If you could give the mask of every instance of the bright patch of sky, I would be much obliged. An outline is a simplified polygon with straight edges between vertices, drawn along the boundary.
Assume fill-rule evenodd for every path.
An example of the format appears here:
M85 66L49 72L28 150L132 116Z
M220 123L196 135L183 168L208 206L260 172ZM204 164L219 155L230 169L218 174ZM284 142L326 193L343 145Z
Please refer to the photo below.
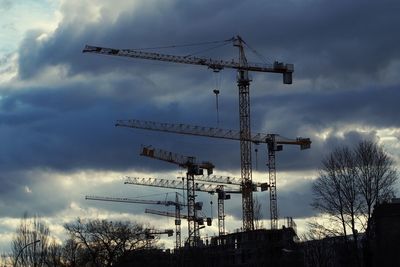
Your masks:
M17 49L20 42L24 37L25 33L29 30L38 29L46 32L50 32L55 29L61 17L57 11L59 4L59 0L0 0L0 57L5 54L11 53Z

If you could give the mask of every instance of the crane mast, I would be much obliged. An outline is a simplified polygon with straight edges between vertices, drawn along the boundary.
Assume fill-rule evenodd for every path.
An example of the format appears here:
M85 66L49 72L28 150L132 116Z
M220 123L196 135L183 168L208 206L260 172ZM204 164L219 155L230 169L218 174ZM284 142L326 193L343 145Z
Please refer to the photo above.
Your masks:
M253 206L252 183L251 143L249 140L251 136L250 111L250 81L248 70L246 69L247 65L247 60L244 52L243 41L239 36L234 42L234 46L237 46L239 50L239 65L242 67L237 70L237 83L239 91L239 127L240 137L241 175L243 184L242 193L243 226L244 231L254 230L254 217Z
M224 186L223 185L219 185L216 191L217 191L217 202L218 230L219 236L225 235L226 231L225 230L225 220L224 205L224 201L230 199L230 195L224 190Z
M252 71L278 73L283 73L283 84L292 84L292 74L294 70L293 64L285 64L275 61L273 65L249 64L246 58L244 48L245 43L239 35L229 40L239 49L239 62L202 58L191 56L186 57L156 53L142 52L144 51L129 49L117 49L86 45L82 52L87 53L94 53L106 55L127 57L170 62L185 64L202 65L206 66L216 71L222 70L224 68L232 68L237 70L237 83L239 91L239 115L241 170L241 178L243 182L242 195L243 225L244 231L254 230L253 212L252 189L251 143L249 139L251 135L250 112L250 94L249 90L250 82L248 71Z
M269 186L270 204L270 213L271 225L271 229L278 229L278 215L277 200L276 177L276 169L275 152L281 150L282 150L282 146L277 146L275 141L275 137L273 135L272 137L272 141L267 145L268 149L268 164L267 162L269 177L269 181L268 188Z
M168 201L150 200L146 200L130 198L109 197L99 196L85 196L86 201L87 200L92 200L112 202L130 203L141 204L163 205L167 206L171 206L171 205L175 206L175 227L176 235L175 248L179 249L181 246L181 211L183 205L184 207L184 204L179 201L179 197L177 192L176 191L175 201ZM169 231L168 236L170 236L169 234L171 230L167 230Z

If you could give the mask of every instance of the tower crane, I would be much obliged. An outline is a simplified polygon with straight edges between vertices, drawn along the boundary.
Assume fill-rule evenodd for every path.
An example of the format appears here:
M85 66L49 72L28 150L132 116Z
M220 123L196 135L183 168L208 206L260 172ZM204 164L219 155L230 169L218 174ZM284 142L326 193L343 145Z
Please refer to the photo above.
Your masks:
M228 191L224 189L222 185L220 185L220 188L217 187L216 191L218 204L217 207L219 235L220 236L225 234L225 227L224 200L230 199L230 193L240 193L237 191ZM231 177L218 176L214 175L212 176L208 176L202 175L204 176L196 176L196 181L201 181L209 183L216 183L220 184L237 186L242 186L242 182L239 178ZM257 191L257 188L260 188L262 192L268 190L269 184L267 183L253 183L253 191ZM183 178L182 176L177 178Z
M181 167L187 169L186 178L187 204L188 210L188 230L189 236L188 238L190 247L196 246L196 244L199 240L199 229L197 219L195 204L195 184L194 177L198 175L203 175L203 169L207 170L207 174L209 175L213 173L214 165L209 162L196 163L195 157L189 156L189 157L181 155L160 149L143 146L140 155L167 162L179 165Z
M162 211L150 209L145 209L145 213L153 214L162 216L173 217L175 216L174 213L169 212L165 211ZM196 219L200 225L204 224L204 220L206 219L208 225L211 226L211 218L197 217ZM185 215L186 214L181 214L180 217L182 219L189 219L189 216Z
M244 186L242 181L236 178L219 176L210 176L213 172L214 165L211 163L206 161L199 164L195 163L195 157L188 157L160 149L151 148L150 146L142 146L141 155L173 163L188 169L187 175L188 203L188 211L189 209L189 199L190 194L194 194L194 190L189 191L189 188L193 187L194 180L211 183L215 183L229 185L238 185L242 187L242 191ZM230 199L230 194L229 196L222 186L216 189L218 204L218 217L219 235L223 235L225 233L224 208L224 200ZM252 190L257 187L265 188L266 184L256 183L258 184L252 184ZM203 176L203 169L207 169L207 176ZM193 173L197 174L195 179Z
M275 155L276 151L280 151L283 149L283 145L295 145L299 146L301 150L308 149L311 147L311 139L299 137L294 139L285 138L277 134L271 134L257 133L250 136L245 140L257 144L265 143L267 145L268 153L268 160L269 180L268 187L270 191L270 207L271 229L278 229L278 223L277 201L276 178L276 170ZM240 132L233 130L210 127L198 126L184 124L162 123L150 121L144 121L132 119L133 120L119 120L115 123L117 127L124 127L157 131L180 134L218 138L233 140L241 140Z
M144 232L145 238L147 242L146 246L147 248L151 248L150 245L151 245L150 240L156 239L155 238L155 236L158 235L166 234L169 237L173 236L173 229L158 230L156 229L145 229Z
M194 187L195 191L202 192L206 192L210 194L217 194L218 202L217 211L218 209L218 223L219 235L225 235L225 225L224 204L224 200L230 199L230 194L241 193L241 189L227 188L223 183L217 184L208 184L196 182ZM180 180L174 180L155 178L144 178L130 177L126 177L125 185L126 184L141 185L157 187L176 189L181 189L185 186L184 179ZM256 186L252 188L256 191Z
M154 239L154 235L156 235L167 234L169 237L173 235L173 229L158 230L152 229L145 229L145 234L148 239Z
M275 61L273 64L259 64L249 63L247 60L244 47L246 44L240 36L237 36L225 41L230 41L239 51L239 61L230 61L220 60L191 56L180 56L156 53L153 53L130 49L117 49L86 45L82 52L87 53L94 53L113 56L127 57L151 60L163 61L176 63L198 65L206 66L214 71L219 71L225 68L237 69L237 84L239 91L239 134L241 162L241 178L243 181L242 200L243 222L243 228L245 231L254 230L252 188L251 142L248 140L251 136L250 111L250 84L249 71L277 73L283 74L283 84L292 84L292 74L294 70L294 65Z
M158 210L148 209L146 207L145 212L146 213L147 213L163 216L171 217L175 217L174 213L169 212L165 211L160 211ZM187 219L190 217L186 216L188 215L182 214L180 215L180 219ZM202 218L200 219L204 221L204 218Z
M177 192L176 191L175 201L171 201L167 200L163 201L157 200L148 200L129 198L110 197L98 196L85 196L86 201L87 200L95 200L100 201L117 202L128 203L143 204L160 205L171 206L175 206L175 227L176 237L175 248L178 248L177 249L181 247L181 210L183 205L184 207L184 204L179 201L179 197Z
M218 195L218 226L219 236L225 235L225 223L224 204L224 200L226 200L230 199L230 195L225 192L222 185L217 186L217 187L216 191ZM174 214L169 212L154 210L150 209L146 209L144 213L149 213L164 216L173 217ZM204 224L204 218L201 218L197 217L196 219L199 225L200 224ZM207 218L207 223L210 227L211 223L211 218ZM181 215L181 218L186 219L189 217L185 215ZM236 193L240 193L239 191L237 192L233 192Z
M195 157L191 156L185 156L175 153L160 149L156 149L149 146L142 146L140 155L167 162L171 163L176 164L183 168L188 169L188 173L195 175L203 175L203 170L207 170L207 175L211 175L215 166L211 162L205 161L200 163L196 163Z
M147 200L131 198L108 197L96 196L88 196L90 195L86 196L85 197L86 200L95 200L102 201L117 202L128 203L147 204L160 205L171 206L171 205L180 207L184 205L185 204L176 201L164 200L166 201L158 200Z
M237 191L233 192L229 192L225 190L220 184L220 188L216 189L218 205L217 206L218 216L218 220L219 236L225 235L225 222L224 205L224 201L230 199L230 193L238 193ZM195 181L201 181L209 183L215 183L227 185L240 186L242 187L242 182L239 178L231 177L218 176L214 175L212 176L208 176L202 175L204 176L197 176ZM267 191L269 184L267 183L253 183L253 191L257 191L257 188L261 188L261 191Z
M216 175L208 176L202 175L204 176L196 176L194 180L209 183L223 184L224 185L238 186L242 187L243 184L239 178L232 177L228 176L222 176ZM253 191L258 191L258 188L260 188L262 192L268 190L269 184L267 183L261 183L257 182L256 184L254 181L252 185ZM179 179L184 179L184 177L176 177Z
M125 184L140 185L156 187L164 188L177 189L181 189L185 187L184 176L182 180L176 180L157 178L146 178L132 177L126 176ZM212 194L216 193L219 187L217 186L223 185L223 181L219 184L211 184L195 182L195 186L194 187L195 191L202 192L206 192ZM240 189L230 187L225 189L227 193L234 193L241 192L241 189ZM256 186L253 186L253 190L256 190Z
M174 217L174 213L163 211L156 210L150 209L145 209L145 213L157 215L162 216L170 217ZM203 226L199 227L199 229L204 228L204 221L205 218L201 217L197 217L196 220L199 225L203 225ZM207 223L208 226L211 226L211 218L206 218ZM181 215L181 217L180 218L189 220L188 219L190 218L186 215Z

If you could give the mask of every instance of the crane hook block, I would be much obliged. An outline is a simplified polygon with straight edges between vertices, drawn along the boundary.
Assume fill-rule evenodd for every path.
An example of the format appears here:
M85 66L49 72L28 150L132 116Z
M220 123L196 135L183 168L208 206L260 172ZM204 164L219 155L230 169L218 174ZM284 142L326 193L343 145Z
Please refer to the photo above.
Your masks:
M283 73L283 83L286 84L292 84L292 73Z

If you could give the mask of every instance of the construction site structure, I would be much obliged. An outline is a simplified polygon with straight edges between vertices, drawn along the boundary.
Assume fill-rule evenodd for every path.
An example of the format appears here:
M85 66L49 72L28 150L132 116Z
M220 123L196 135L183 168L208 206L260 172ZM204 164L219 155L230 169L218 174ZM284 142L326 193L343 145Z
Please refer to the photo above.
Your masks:
M165 234L169 237L173 236L174 231L173 230L173 229L158 230L156 229L145 229L144 232L145 238L147 242L146 247L148 249L152 248L151 247L151 243L150 241L156 238L156 236Z
M199 175L203 175L203 170L206 170L208 175L213 173L214 166L211 162L206 162L196 163L195 157L189 156L185 156L174 153L160 149L143 146L140 155L154 159L168 162L179 166L186 169L186 186L188 214L188 243L190 247L194 247L200 241L199 227L197 219L197 213L195 197L195 176Z
M234 46L238 48L239 54L239 61L229 61L212 59L189 56L179 56L156 53L151 53L138 50L128 49L117 49L86 45L82 52L87 53L94 53L106 55L136 58L170 62L185 64L200 65L206 66L214 71L219 71L225 68L232 68L237 70L237 84L239 91L239 133L240 147L241 169L241 177L243 182L242 195L243 228L245 231L254 230L254 222L252 190L252 176L251 145L249 138L251 137L250 88L249 86L251 81L249 77L249 71L277 73L283 74L283 84L292 84L292 74L294 70L294 65L281 63L276 61L272 64L259 64L249 63L247 60L244 47L246 44L240 35L224 41L232 42Z
M199 183L193 181L201 181L211 183L216 183L220 184L211 189L211 185L201 184L202 187L209 193L213 191L217 194L218 204L217 208L218 212L218 223L219 235L225 235L225 227L224 200L230 199L229 193L241 193L241 190L236 190L226 191L223 184L243 186L243 183L239 179L231 177L215 176L211 176L214 166L211 162L204 162L197 164L194 157L188 157L160 149L156 149L149 146L143 146L141 150L141 155L169 162L191 170L187 174L187 183L186 188L191 190L187 190L188 200L188 212L189 210L189 202L191 194L194 196L194 191L199 191ZM198 227L196 219L194 217L194 228ZM260 184L252 185L252 189L253 191L255 186L261 186ZM202 170L207 170L207 176L205 176ZM194 172L197 176L193 175ZM169 179L167 183L170 183Z
M218 184L210 184L195 182L194 190L198 192L206 192L210 194L217 194L218 202L217 210L218 212L218 223L219 235L223 235L226 233L225 228L224 200L230 200L230 194L241 194L241 188L232 188L232 186L228 187L222 183ZM150 186L155 187L175 189L184 189L185 187L184 177L180 180L175 180L155 178L146 178L130 177L126 177L125 184L138 185ZM257 186L253 186L253 190L257 190ZM218 183L218 182L214 180L214 183Z
M194 180L199 181L210 183L215 183L228 185L237 186L242 186L243 184L240 178L230 177L232 176L212 175L204 175L200 176L196 176ZM267 191L262 189L268 187L268 183L265 183L253 182L253 187L253 191L257 191L254 188L256 187L260 187L262 192L263 191ZM176 177L180 179L185 177Z
M142 204L161 205L168 206L175 206L175 212L174 214L175 218L175 231L176 235L175 248L179 249L181 246L181 212L182 208L185 204L179 201L179 193L175 192L175 201L165 200L147 200L131 198L108 197L100 196L85 196L85 200L90 200L103 201L112 202L129 203Z
M226 235L225 226L225 220L224 201L231 198L230 194L235 193L241 193L241 189L239 190L228 191L224 189L224 185L237 186L242 187L242 182L239 178L219 176L215 175L211 176L207 176L203 175L204 176L196 176L196 181L201 181L209 183L216 183L221 184L216 186L215 192L217 195L217 202L218 226L218 230L219 236ZM259 191L256 189L260 188L262 192L268 190L268 183L253 183L252 187L254 191ZM182 179L183 177L177 177Z
M180 177L181 180L175 179L177 180L159 178L147 177L148 178L126 176L124 184L140 185L163 188L178 189L183 189L186 191L185 177ZM233 187L233 185L229 185L227 188L221 181L221 184L215 184L201 183L196 181L194 189L199 192L204 192L212 194L217 193L219 187L224 185L224 190L228 193L234 193L241 192L241 189ZM257 186L253 186L253 189L256 190ZM214 183L219 183L217 182L211 182Z
M149 239L153 239L155 238L154 235L157 235L166 234L170 237L171 235L172 237L174 232L173 229L168 229L160 231L161 230L150 229L146 229L145 232L146 237Z
M277 192L276 181L276 162L275 153L282 150L284 145L295 145L299 146L301 150L309 149L311 145L311 139L299 137L294 139L290 139L276 134L270 134L256 133L249 136L246 140L255 144L260 144L264 143L267 145L268 153L268 163L269 181L267 186L270 191L270 207L271 229L278 229L278 223ZM234 130L184 124L162 123L151 121L144 121L132 119L130 120L119 120L115 123L117 127L124 127L148 130L188 135L201 136L234 140L241 140L240 132ZM267 184L264 183L262 185L264 189ZM243 188L247 188L245 185Z
M170 212L150 209L146 208L148 209L145 209L145 213L163 216L171 217L175 217L175 214ZM208 217L197 216L196 220L199 225L204 225L204 222L208 223L207 224L207 226L211 226L212 224L212 218ZM180 216L181 219L185 219L188 220L189 218L189 216L182 214ZM196 206L197 209L201 210L201 204L198 202ZM198 228L200 228L200 229L204 228L204 226Z

